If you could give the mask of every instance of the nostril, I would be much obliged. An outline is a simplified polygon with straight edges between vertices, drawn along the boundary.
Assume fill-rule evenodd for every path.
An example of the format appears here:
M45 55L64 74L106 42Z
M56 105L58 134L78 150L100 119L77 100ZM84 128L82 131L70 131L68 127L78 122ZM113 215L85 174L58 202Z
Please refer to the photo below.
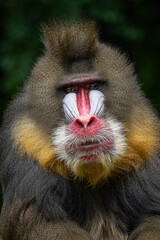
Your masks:
M83 118L85 117L81 118L75 119L74 124L75 127L83 129L81 128L84 128L85 129L96 124L96 117L92 116L93 117L87 117Z
M84 126L82 122L78 119L77 120L76 118L75 123L77 126L78 127L83 128Z
M89 120L88 125L87 123L87 127L93 124L95 120L94 116L93 118L92 116Z
M74 133L78 136L82 137L87 136L92 136L98 133L101 128L103 123L102 120L93 115L94 116L81 116L73 121L70 126L71 129L73 133Z

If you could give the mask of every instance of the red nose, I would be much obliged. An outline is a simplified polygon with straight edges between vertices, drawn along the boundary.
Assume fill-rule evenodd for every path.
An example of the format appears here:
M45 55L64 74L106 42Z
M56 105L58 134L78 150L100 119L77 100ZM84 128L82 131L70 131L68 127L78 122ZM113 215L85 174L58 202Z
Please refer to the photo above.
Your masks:
M86 136L91 136L97 134L100 129L102 125L102 123L100 119L95 116L82 116L80 117L75 119L72 123L70 127L74 134L75 133L77 136L81 137Z

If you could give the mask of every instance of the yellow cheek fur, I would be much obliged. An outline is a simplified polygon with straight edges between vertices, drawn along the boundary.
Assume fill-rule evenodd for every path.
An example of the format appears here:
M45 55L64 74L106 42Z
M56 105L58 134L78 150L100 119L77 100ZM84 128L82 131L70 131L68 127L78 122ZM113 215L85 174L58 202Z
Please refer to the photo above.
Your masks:
M116 160L113 170L113 173L117 173L123 171L128 171L131 169L138 169L144 162L149 160L151 156L155 153L159 143L159 130L157 124L154 123L151 118L148 117L147 119L138 119L137 122L133 122L133 119L131 125L130 122L127 126L128 131L126 135L127 143L128 148L124 156Z
M39 131L39 130L33 122L28 118L24 118L24 119L18 121L14 127L13 130L13 134L15 141L15 143L21 153L27 152L28 155L32 157L34 157L39 160L40 164L42 164L48 161L52 158L54 158L53 149L49 140L49 139L46 138L45 134Z
M141 152L141 155L147 158L152 155L153 151L154 152L158 145L159 141L159 128L153 125L155 124L148 120L147 123L141 120L142 121L138 124L140 125L133 124L127 128L129 129L129 130L127 138L128 138L128 145L136 149L137 149L138 152Z
M12 135L14 139L16 147L21 155L27 153L28 156L37 160L38 160L41 166L48 171L55 171L59 173L61 175L65 177L67 176L67 172L66 167L65 167L63 162L60 162L56 161L55 156L53 150L53 146L52 146L50 138L38 128L36 124L30 118L24 117L22 119L18 120L13 128Z

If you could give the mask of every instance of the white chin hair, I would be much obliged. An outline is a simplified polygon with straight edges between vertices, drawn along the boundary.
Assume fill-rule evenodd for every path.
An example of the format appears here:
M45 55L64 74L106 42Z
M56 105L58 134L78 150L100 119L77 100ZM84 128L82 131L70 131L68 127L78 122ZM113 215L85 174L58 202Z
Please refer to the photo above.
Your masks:
M77 146L81 144L85 141L96 142L94 141L100 142L103 138L104 140L104 135L108 134L109 130L112 134L113 142L113 148L104 153L99 152L98 155L98 162L101 162L103 166L109 165L107 166L114 164L115 160L119 158L124 155L126 149L126 145L125 132L123 125L119 122L110 117L109 117L105 119L108 125L109 125L109 129L104 127L93 137L89 137L83 138L78 137L73 133L67 131L67 125L63 125L63 126L57 128L53 133L52 140L53 146L53 150L57 157L57 160L62 161L64 161L67 166L71 169L73 170L76 168L77 164L81 164L83 162L80 158L84 155L84 151L80 152L81 151L75 151L75 153L70 152L66 151L66 147L73 146ZM87 155L90 154L96 154L98 150L94 149L94 150L87 151Z

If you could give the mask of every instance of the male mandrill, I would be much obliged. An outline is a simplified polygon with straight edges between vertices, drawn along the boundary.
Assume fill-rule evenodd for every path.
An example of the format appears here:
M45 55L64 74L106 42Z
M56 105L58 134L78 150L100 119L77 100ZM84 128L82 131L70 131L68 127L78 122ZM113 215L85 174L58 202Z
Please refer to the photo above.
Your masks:
M0 221L0 229L3 240L131 240L160 240L160 169L159 120L147 99L141 91L136 79L132 64L128 62L125 56L115 49L102 43L98 39L96 28L93 22L74 22L69 24L55 23L43 28L45 50L43 55L35 65L31 74L23 89L7 109L0 135L1 168L0 175L3 188L4 199Z

